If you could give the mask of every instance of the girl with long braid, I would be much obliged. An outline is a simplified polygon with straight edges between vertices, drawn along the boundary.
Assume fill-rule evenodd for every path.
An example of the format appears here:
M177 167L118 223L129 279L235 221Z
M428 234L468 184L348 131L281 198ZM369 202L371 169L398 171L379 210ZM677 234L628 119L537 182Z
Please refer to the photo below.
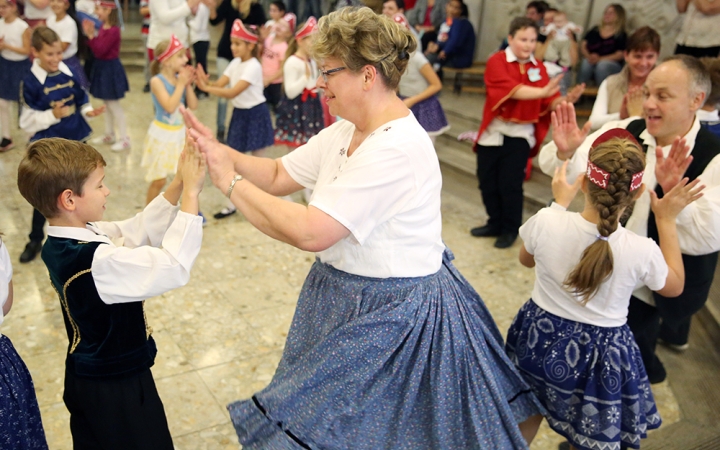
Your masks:
M668 297L680 295L684 284L684 269L678 242L675 219L684 207L701 196L697 180L689 184L685 178L661 199L651 192L652 208L659 231L660 244L624 229L619 220L623 213L644 190L643 177L645 157L632 135L625 130L613 129L603 134L593 143L586 172L571 185L565 180L565 165L556 172L552 186L556 203L530 218L519 230L524 243L519 255L522 265L536 268L536 279L531 299L520 310L508 332L506 350L547 410L546 417L551 428L568 439L574 449L606 449L638 448L648 429L658 428L661 422L637 345L626 323L629 299L636 286L642 284ZM580 188L585 195L585 205L581 214L565 211ZM528 421L532 436L543 419L538 415Z

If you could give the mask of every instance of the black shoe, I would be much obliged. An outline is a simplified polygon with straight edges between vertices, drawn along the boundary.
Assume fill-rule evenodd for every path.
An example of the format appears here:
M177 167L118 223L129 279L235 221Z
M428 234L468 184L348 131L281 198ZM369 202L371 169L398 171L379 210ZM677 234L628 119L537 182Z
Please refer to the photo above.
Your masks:
M227 207L224 207L220 212L216 213L213 217L216 219L223 219L232 215L236 213L238 209L231 209Z
M504 233L499 236L495 242L494 247L502 249L511 247L517 238L517 233Z
M216 134L217 141L223 144L225 144L226 143L225 138L225 131L223 130L218 130Z
M561 442L558 446L558 450L570 450L570 443L567 441L563 441L565 442Z
M652 365L652 370L647 370L648 378L650 384L657 384L666 380L667 374L663 364L656 357Z
M500 231L493 227L489 225L484 225L484 226L472 228L470 232L472 236L477 237L496 237L501 235Z
M147 84L143 87L143 93L148 93L150 92L150 88L149 83L145 83Z
M13 148L13 142L11 139L3 138L1 142L0 143L0 152L4 152L9 150Z
M21 263L27 263L33 260L42 249L42 242L30 241L26 246L19 259Z

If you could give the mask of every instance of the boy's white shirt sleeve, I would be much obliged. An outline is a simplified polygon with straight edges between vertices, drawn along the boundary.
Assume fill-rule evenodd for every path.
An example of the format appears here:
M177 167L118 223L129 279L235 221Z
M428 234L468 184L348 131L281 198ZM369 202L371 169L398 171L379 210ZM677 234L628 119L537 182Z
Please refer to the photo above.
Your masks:
M720 156L715 156L698 178L701 184L706 186L702 197L685 207L677 217L678 237L682 253L689 255L702 255L714 252L720 251Z
M41 111L35 110L26 105L23 105L19 121L20 128L31 135L33 135L39 131L47 129L56 124L60 123L61 119L55 117L52 109Z
M608 122L620 120L620 113L608 113L608 95L607 80L604 80L599 87L595 102L594 102L591 114L588 120L591 122L593 130L597 130Z
M159 248L153 246L145 245L133 248L116 246L112 244L99 245L94 254L92 265L92 273L96 288L101 299L107 304L141 301L185 285L189 281L191 269L200 251L202 239L202 217L179 211L172 223L165 233Z
M158 247L163 242L164 236L175 219L179 211L179 205L173 205L165 199L164 194L160 194L139 213L133 217L122 221L106 222L97 222L92 225L100 230L115 242L123 242L119 245L130 248L148 245Z

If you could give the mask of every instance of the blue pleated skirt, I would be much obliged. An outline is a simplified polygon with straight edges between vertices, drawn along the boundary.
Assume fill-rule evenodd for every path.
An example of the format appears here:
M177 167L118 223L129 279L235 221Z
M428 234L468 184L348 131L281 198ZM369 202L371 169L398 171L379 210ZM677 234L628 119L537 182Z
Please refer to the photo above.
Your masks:
M249 399L228 405L230 415L244 450L261 449L523 449L527 447L516 423L532 415L544 412L531 390L505 354L502 338L489 312L478 295L451 263L452 254L447 250L442 267L437 273L426 277L378 279L348 274L318 261L313 266L304 284L279 366L269 386Z
M48 449L39 409L30 373L7 336L0 335L0 449Z
M248 152L265 148L273 145L273 132L272 123L267 103L262 103L251 108L247 109L233 108L233 111L227 137L227 145L236 150L242 152Z
M551 428L565 437L575 448L593 450L621 450L621 445L639 449L640 440L646 436L646 431L660 427L661 421L637 345L628 326L612 327L600 327L565 319L547 312L530 300L521 309L509 329L506 347L507 352L528 381L547 410L546 417Z
M29 75L32 64L30 60L26 59L19 61L13 61L5 59L0 56L0 99L12 101L19 101L20 91L20 85L24 78Z
M283 93L282 98L276 109L277 113L276 119L275 142L278 145L285 145L295 148L307 143L309 139L321 131L324 127L324 116L321 102L319 94L315 97L309 96L302 102L302 95L299 95L293 99L288 99Z
M125 71L119 59L117 58L110 60L106 60L94 59L90 77L90 94L96 98L106 100L117 100L125 97L125 92L129 91L129 87Z

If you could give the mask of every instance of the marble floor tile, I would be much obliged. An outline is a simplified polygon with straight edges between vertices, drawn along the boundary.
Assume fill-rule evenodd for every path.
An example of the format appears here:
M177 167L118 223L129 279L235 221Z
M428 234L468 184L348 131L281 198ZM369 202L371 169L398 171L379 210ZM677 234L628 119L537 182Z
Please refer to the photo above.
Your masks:
M157 389L163 402L170 430L172 435L183 435L226 423L228 419L224 406L219 404L197 372L189 372L173 376L162 378L156 378Z
M56 450L72 450L72 439L69 426L69 422L70 416L66 408L64 403L61 402L41 405L41 415L49 449Z
M228 423L180 436L174 437L174 445L176 450L238 450L237 436L233 427L228 420Z
M37 398L40 405L48 405L62 402L64 384L66 349L37 355L23 355L23 360L32 374Z

